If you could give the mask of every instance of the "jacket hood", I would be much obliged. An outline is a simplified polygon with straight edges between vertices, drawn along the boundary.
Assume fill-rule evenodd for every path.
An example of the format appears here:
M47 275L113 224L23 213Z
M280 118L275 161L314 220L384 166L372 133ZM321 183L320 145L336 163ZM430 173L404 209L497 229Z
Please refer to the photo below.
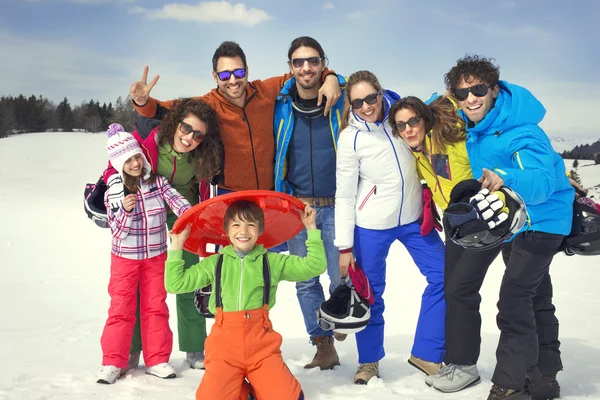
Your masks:
M348 125L360 130L364 130L371 131L380 127L388 122L388 113L391 105L401 98L398 94L390 90L383 89L383 111L384 117L381 122L375 122L371 123L366 121L360 117L352 109L349 116Z
M482 121L467 130L470 142L476 142L479 135L489 135L522 126L539 124L545 116L546 110L539 100L528 90L520 86L512 84L502 80L498 82L500 89L493 108L488 113ZM468 121L468 119L462 110L460 110L461 117Z

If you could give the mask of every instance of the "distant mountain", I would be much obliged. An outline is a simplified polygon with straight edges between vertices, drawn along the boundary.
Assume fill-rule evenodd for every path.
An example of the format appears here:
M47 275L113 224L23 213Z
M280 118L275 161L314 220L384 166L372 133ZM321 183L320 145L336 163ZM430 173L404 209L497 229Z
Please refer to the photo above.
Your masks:
M566 151L572 151L576 146L587 145L592 144L600 140L600 135L595 135L587 137L574 137L554 136L550 136L551 143L554 149L559 153Z

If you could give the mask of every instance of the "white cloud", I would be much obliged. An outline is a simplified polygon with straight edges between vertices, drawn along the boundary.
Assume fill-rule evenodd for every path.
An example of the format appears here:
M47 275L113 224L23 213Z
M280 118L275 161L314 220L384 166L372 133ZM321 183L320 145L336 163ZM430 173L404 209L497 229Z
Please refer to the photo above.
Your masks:
M328 10L334 9L335 7L335 5L329 1L326 1L323 6L323 9Z
M165 4L162 8L154 10L143 9L140 7L136 7L136 12L143 12L149 19L157 19L199 22L203 23L218 22L230 22L237 23L248 26L255 26L273 18L266 11L255 8L250 8L245 4L241 3L233 4L226 1L210 1L199 3L195 5L176 3Z
M355 12L354 12L346 14L346 18L355 20L360 18L364 15L362 14L364 13L357 11Z

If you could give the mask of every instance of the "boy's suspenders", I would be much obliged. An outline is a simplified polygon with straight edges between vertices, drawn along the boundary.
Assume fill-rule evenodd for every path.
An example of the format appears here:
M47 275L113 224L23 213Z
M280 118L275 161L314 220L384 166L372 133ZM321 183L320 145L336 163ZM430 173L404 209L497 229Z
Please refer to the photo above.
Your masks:
M223 259L223 254L219 254L215 268L215 276L214 283L215 289L214 294L216 295L215 302L216 308L223 307L221 294L222 290L221 280ZM270 296L270 289L271 281L270 266L268 258L268 252L263 255L263 305L268 305Z

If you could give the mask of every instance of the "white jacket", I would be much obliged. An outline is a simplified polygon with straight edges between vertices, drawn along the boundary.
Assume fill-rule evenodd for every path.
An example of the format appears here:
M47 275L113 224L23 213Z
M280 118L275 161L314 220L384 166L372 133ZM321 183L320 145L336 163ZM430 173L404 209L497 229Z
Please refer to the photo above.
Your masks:
M416 159L400 137L393 137L387 114L392 101L384 91L384 112L386 116L381 123L368 123L351 111L349 119L349 125L340 133L337 150L335 214L335 245L341 249L351 248L354 244L354 226L377 230L384 230L415 222L422 212L422 191L416 168Z

